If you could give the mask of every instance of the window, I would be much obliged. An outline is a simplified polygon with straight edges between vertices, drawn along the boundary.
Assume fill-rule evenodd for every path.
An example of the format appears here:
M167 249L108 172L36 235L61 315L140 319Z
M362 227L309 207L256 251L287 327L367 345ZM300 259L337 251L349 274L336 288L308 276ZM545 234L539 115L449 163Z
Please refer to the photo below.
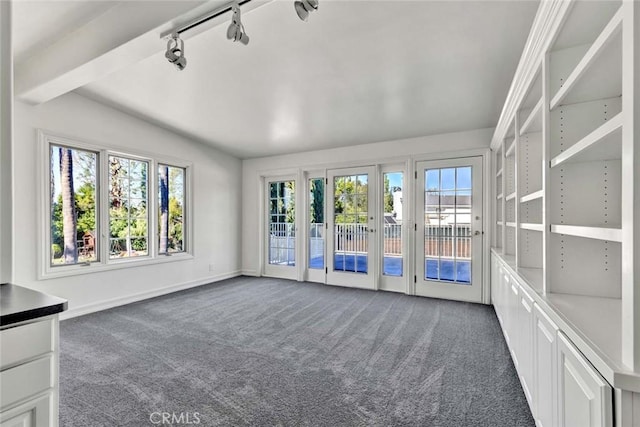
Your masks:
M402 249L403 245L402 236L402 226L403 212L402 208L403 172L387 172L383 174L383 209L384 215L383 222L384 230L383 253L383 274L389 276L402 276L403 272L403 256Z
M97 195L97 170L98 154L94 152L61 146L51 144L49 149L50 165L50 193L49 208L50 220L50 265L54 267L72 264L96 262L99 258L97 247L98 226L96 205Z
M295 205L294 201L295 189L295 181L279 181L269 183L269 190L270 194L269 205L269 264L289 266L295 266Z
M135 153L113 152L104 148L41 133L42 149L42 167L46 170L43 181L41 209L43 217L41 258L41 277L63 276L139 264L169 261L164 255L175 254L177 260L189 255L191 237L185 232L189 229L188 204L190 164L140 156Z
M162 254L184 252L184 238L185 188L184 184L185 172L185 168L170 166L163 164L158 164L158 234L158 252Z
M325 229L324 220L324 186L325 182L324 178L311 178L309 182L309 257L308 263L310 269L324 269L324 233Z
M148 162L111 155L109 161L109 258L114 259L148 255L148 218L147 209L148 203L147 196L148 180L147 176Z

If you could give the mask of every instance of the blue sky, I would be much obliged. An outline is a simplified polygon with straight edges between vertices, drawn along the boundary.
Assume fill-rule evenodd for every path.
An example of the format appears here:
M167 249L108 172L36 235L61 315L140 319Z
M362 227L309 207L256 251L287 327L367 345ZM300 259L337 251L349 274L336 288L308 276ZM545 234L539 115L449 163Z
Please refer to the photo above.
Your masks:
M432 169L426 171L426 190L439 190L443 191L448 190L466 190L471 189L471 167L467 165L467 167Z

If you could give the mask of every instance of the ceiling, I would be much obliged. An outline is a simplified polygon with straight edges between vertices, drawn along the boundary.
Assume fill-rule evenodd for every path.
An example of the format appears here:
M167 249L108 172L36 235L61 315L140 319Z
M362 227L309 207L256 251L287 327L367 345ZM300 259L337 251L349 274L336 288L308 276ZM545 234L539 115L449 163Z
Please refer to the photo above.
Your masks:
M305 22L298 20L290 0L277 0L243 15L243 22L251 40L248 47L226 40L226 23L186 40L185 49L188 65L184 71L178 71L164 59L164 44L159 38L157 53L77 89L79 93L243 158L344 146L495 126L537 9L538 1L340 1L320 0L320 8ZM40 2L37 29L24 23L32 18L33 5L21 0L15 6L15 55L26 56L58 31L99 14L109 7L108 2Z
M54 0L42 1L14 0L13 27L14 34L13 45L15 61L20 62L30 55L46 47L53 41L66 35L74 29L98 16L118 2L112 1L99 1L95 0L81 1L58 1Z

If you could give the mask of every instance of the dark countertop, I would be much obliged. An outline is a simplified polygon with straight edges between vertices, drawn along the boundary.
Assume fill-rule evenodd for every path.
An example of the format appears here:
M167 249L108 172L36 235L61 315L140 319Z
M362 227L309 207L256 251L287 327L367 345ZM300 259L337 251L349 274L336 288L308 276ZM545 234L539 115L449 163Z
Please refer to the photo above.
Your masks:
M13 284L0 284L0 326L4 327L12 324L50 315L62 312L67 309L67 300L45 294L44 293Z

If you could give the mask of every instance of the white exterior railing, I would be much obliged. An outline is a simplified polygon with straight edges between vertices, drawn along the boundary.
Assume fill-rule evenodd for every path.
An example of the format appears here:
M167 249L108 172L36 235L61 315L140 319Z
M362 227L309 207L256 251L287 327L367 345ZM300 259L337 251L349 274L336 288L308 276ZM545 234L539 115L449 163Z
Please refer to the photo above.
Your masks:
M295 265L295 224L291 223L270 223L270 230L269 253L269 263L274 264Z
M472 235L470 225L435 225L429 224L425 226L424 245L424 253L426 257L467 259L471 258ZM292 265L295 261L295 233L294 224L286 223L275 223L270 225L270 264L287 264ZM334 224L334 238L335 252L360 253L367 253L369 232L366 224L349 223L351 224ZM384 256L402 256L402 224L384 224ZM311 223L309 227L309 258L323 257L325 240L325 223Z

